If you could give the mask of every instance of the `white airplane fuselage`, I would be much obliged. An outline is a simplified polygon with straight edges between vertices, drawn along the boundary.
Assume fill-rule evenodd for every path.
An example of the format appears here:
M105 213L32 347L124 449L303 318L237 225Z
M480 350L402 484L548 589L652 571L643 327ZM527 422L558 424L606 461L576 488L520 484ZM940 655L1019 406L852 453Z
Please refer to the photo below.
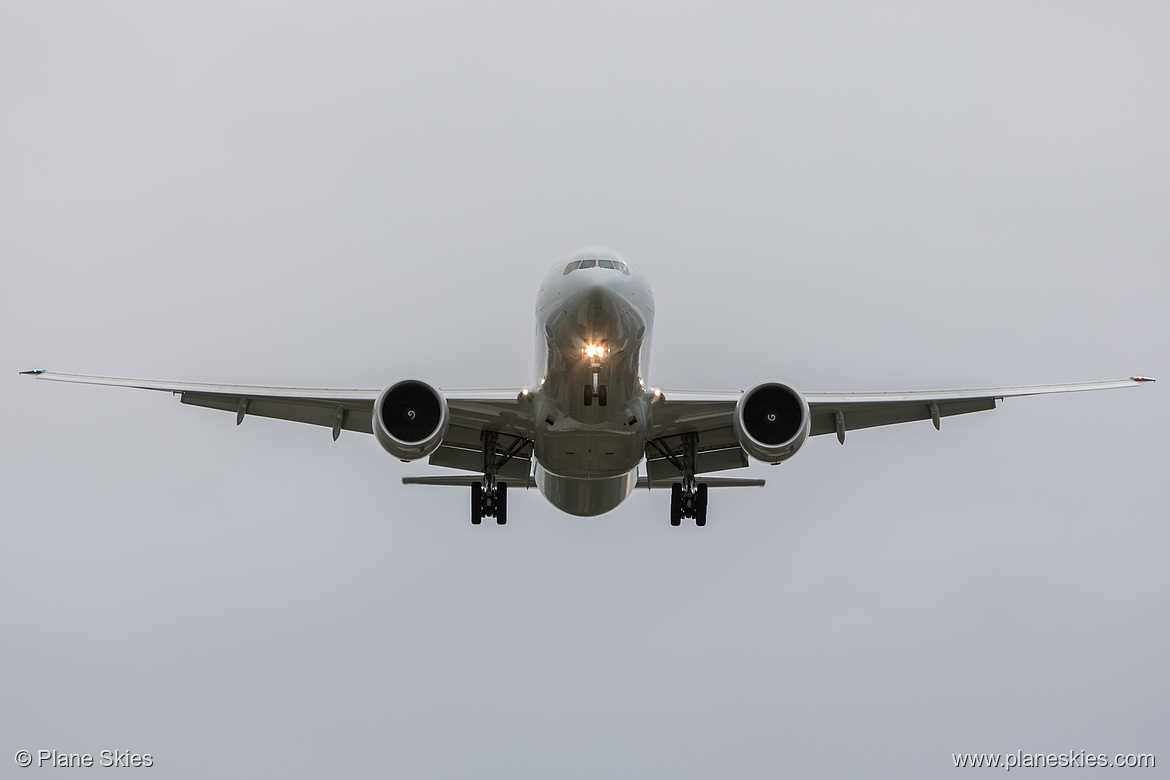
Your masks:
M536 306L536 381L533 394L535 425L535 480L544 497L561 510L577 516L599 515L615 508L635 489L638 466L644 456L651 409L647 373L654 309L650 286L641 271L624 263L612 250L594 247L582 250L550 270L542 283ZM576 267L566 272L578 260L592 267Z

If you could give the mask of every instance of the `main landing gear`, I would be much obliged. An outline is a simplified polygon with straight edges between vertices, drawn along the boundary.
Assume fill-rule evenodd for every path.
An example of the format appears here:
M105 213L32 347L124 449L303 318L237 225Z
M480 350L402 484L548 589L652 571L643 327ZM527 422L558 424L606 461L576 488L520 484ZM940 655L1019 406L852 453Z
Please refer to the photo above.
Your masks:
M519 438L505 451L498 447L498 432L486 430L482 432L484 480L473 482L471 486L471 521L473 525L479 525L484 517L495 517L498 525L504 525L507 521L507 482L496 482L496 475L501 467L520 452L529 444L529 440Z
M695 484L692 476L690 486L685 483L672 483L671 490L670 521L672 526L680 526L682 518L694 518L697 527L706 526L708 495L708 485L704 483Z
M704 483L697 483L695 475L696 452L698 436L695 432L682 433L682 453L675 452L659 440L653 440L649 443L662 454L681 473L682 481L671 484L670 522L672 526L679 526L684 518L694 519L698 527L706 526L708 499L708 485Z
M497 524L502 525L506 524L507 516L507 483L503 482L495 483L494 487L488 487L478 481L471 484L471 523L478 526L484 516L495 516Z

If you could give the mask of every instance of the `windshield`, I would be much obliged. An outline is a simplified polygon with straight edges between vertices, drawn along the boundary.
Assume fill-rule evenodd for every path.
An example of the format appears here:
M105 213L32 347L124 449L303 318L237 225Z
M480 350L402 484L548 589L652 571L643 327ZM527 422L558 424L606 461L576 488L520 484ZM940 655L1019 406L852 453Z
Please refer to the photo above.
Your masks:
M619 260L601 259L586 259L569 262L563 272L564 276L578 269L588 269L598 267L605 269L617 270L628 276L630 275L630 271L625 263Z

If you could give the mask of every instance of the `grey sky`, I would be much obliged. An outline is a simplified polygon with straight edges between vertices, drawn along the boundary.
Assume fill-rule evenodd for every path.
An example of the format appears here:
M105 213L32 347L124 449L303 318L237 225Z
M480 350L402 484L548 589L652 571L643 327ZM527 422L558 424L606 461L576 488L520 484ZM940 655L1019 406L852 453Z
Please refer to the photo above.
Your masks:
M1151 752L1170 765L1170 591L1165 386L1013 401L992 413L850 434L846 447L821 436L783 467L752 466L767 488L714 494L707 529L669 527L665 495L637 494L612 514L588 521L559 514L536 493L513 495L507 528L469 526L464 490L403 488L400 477L433 470L397 463L369 437L255 419L184 407L164 394L36 383L15 374L29 368L200 381L378 387L412 374L445 386L518 385L531 381L533 305L541 273L581 244L609 243L649 273L658 303L651 381L661 386L732 389L775 378L808 390L925 388L1113 378L1139 372L1168 380L1170 12L1164 3L811 4L802 10L742 4L524 4L56 3L9 2L0 7L0 393L4 567L0 567L0 767L19 749L149 751L155 777L364 775L492 777L941 776L957 751Z

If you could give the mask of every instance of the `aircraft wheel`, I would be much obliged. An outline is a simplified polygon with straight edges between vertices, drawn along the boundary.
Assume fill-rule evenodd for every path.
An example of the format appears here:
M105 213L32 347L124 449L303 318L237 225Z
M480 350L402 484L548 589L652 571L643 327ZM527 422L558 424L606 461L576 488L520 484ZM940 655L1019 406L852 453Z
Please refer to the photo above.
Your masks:
M498 525L504 525L507 521L507 483L497 483L496 492L496 520Z
M593 397L593 393L592 389L589 385L585 385L584 388L583 400L584 406L588 407L592 405Z
M678 526L681 524L682 512L682 487L681 483L673 483L671 487L670 520L672 526Z
M603 384L599 386L598 393L598 401L600 406L607 406L607 401L608 395L607 390L607 386Z
M471 486L471 521L473 525L480 525L483 514L483 495L482 484L479 482L473 482Z
M696 525L701 527L706 525L707 516L708 494L708 485L705 483L700 483L697 487L695 503L695 511Z

